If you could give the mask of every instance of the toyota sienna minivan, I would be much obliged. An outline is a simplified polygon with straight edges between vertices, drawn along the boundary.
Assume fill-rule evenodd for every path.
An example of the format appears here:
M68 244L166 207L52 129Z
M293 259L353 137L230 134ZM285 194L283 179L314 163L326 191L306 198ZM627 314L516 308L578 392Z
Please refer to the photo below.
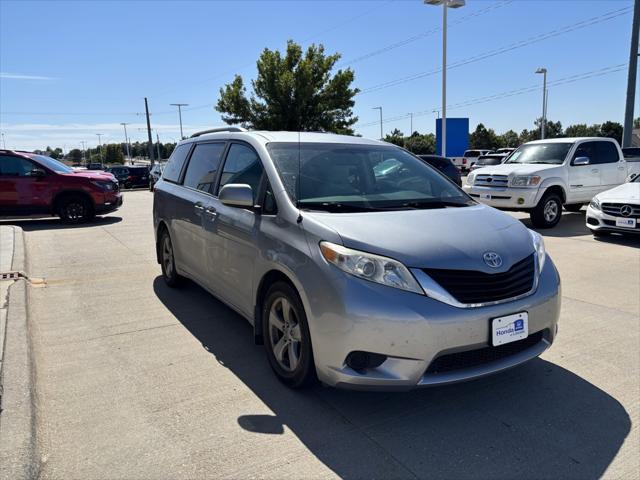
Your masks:
M539 356L554 340L560 308L560 279L540 236L509 215L474 201L450 180L403 149L387 143L355 137L320 133L250 131L230 127L203 132L179 143L155 188L153 210L158 262L167 285L177 287L185 277L199 284L252 323L256 343L265 345L268 360L277 377L290 387L300 387L318 380L332 386L362 389L404 389L463 381L502 371Z

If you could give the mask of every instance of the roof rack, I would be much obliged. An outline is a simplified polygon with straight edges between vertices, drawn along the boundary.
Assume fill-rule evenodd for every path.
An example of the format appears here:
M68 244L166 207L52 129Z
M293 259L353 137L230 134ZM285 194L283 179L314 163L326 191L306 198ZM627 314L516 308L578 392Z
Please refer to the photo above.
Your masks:
M216 127L218 128L209 129L202 131L194 133L190 138L192 138L200 136L205 134L221 132L243 132L248 131L244 128L240 127Z

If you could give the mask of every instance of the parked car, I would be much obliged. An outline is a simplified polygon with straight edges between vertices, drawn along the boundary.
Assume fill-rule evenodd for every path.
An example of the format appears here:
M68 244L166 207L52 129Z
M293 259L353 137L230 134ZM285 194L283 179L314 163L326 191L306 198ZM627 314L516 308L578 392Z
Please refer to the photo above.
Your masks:
M614 232L640 234L640 175L636 175L630 182L601 193L593 197L587 209L586 218L586 224L594 236L602 236Z
M460 187L462 185L460 173L451 160L451 159L444 157L436 155L418 155L418 157L426 162L430 165L438 170L449 178Z
M113 174L117 179L121 187L127 189L141 187L147 188L149 184L149 166L115 166L107 169L106 171Z
M91 163L87 165L86 169L89 170L100 171L104 171L105 169L104 165L101 163Z
M110 175L101 172L87 171L76 171L60 162L49 157L32 153L7 150L0 150L0 216L47 215L59 216L63 221L70 223L80 223L88 220L97 214L104 214L115 210L122 205L122 197L116 180Z
M309 132L250 132L234 127L197 135L178 144L155 188L153 210L157 257L166 285L177 288L184 277L194 280L251 322L256 342L265 344L268 361L279 380L294 388L310 384L317 378L328 385L364 389L404 389L463 381L497 372L537 357L553 343L560 308L559 277L540 236L509 215L477 203L446 178L403 149L384 142L355 137Z
M470 171L473 171L483 167L490 166L498 165L504 162L505 158L507 158L508 154L501 154L495 153L493 154L489 154L478 157L477 161L470 167Z
M456 165L463 173L468 172L470 168L474 165L479 157L485 155L489 154L490 150L479 149L475 150L466 150L463 155L461 159L461 165Z
M622 148L622 151L624 156L627 161L631 161L640 162L640 147L625 147L627 148Z
M164 169L165 163L155 163L151 168L149 175L149 190L152 191L154 190L154 187L158 180L161 178L163 169Z
M493 152L492 153L500 154L504 154L507 155L511 153L516 150L516 148L512 148L508 147L509 148L501 148L497 149Z
M615 139L596 137L579 138L559 138L529 142L519 147L502 165L480 168L469 175L464 189L472 197L497 208L530 212L531 223L536 227L547 228L555 226L560 220L563 205L566 211L577 212L598 193L624 183L628 175L640 171L640 164L626 162Z

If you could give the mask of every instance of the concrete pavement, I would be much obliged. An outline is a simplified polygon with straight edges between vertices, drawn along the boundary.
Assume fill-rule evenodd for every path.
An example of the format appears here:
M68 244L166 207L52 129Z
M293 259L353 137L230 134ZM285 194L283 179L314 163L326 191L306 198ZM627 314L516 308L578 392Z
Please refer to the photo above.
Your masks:
M123 209L87 225L69 227L52 220L20 222L25 231L29 275L46 278L46 288L29 289L29 311L37 381L38 415L37 434L42 478L445 478L638 478L640 382L640 243L624 240L595 241L584 228L584 214L567 214L557 229L543 232L547 246L562 275L563 307L558 341L542 358L509 372L466 384L404 393L357 393L318 387L302 392L289 391L272 375L262 348L253 345L250 325L193 283L177 291L166 288L155 260L151 219L152 193L127 191Z

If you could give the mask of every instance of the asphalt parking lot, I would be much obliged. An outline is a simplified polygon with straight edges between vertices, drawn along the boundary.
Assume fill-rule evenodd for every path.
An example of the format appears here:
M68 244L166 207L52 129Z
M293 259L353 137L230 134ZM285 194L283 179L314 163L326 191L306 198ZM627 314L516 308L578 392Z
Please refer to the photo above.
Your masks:
M28 274L46 279L46 287L28 290L29 320L36 368L37 432L42 478L338 478L639 478L640 344L640 241L620 237L595 241L584 226L584 213L566 214L556 229L541 232L562 277L563 306L558 341L539 359L505 373L470 383L403 393L358 393L318 387L302 392L287 390L271 373L262 347L253 346L250 324L192 283L179 291L166 288L155 260L151 213L152 193L126 192L123 209L86 225L68 228L54 219L18 222L25 232Z

